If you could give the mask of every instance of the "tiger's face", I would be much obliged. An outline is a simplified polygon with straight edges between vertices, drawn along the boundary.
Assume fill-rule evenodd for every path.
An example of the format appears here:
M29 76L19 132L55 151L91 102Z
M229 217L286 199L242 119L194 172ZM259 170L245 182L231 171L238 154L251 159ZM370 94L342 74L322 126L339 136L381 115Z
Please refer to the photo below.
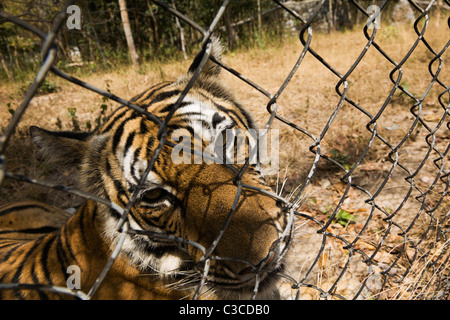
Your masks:
M200 145L203 152L207 146L206 140L217 139L211 136L204 139L205 132L215 132L223 136L226 130L248 130L254 127L250 116L232 97L221 84L214 66L206 65L205 69L173 115L167 126L167 140L172 143L164 145L153 164L151 171L146 172L159 145L159 125L144 115L123 106L114 111L107 122L95 134L53 133L34 127L31 131L33 140L50 155L58 154L63 161L79 165L81 182L86 191L107 199L125 208L132 198L136 199L127 216L130 228L138 232L126 236L122 251L131 264L145 273L157 274L166 280L171 290L195 290L203 274L207 268L205 290L210 293L204 297L225 298L250 298L257 283L262 295L271 292L289 245L292 227L288 221L288 215L281 202L258 190L272 191L265 182L257 164L248 166L238 181L236 177L242 166L237 164L225 165L203 159L194 163L195 154L184 153L182 159L173 155L179 133L189 138L192 149ZM163 120L170 112L185 87L189 77L185 76L174 82L155 85L132 100L136 103ZM121 234L114 229L121 216L105 205L99 205L99 215L103 228L102 232L106 240L113 246Z

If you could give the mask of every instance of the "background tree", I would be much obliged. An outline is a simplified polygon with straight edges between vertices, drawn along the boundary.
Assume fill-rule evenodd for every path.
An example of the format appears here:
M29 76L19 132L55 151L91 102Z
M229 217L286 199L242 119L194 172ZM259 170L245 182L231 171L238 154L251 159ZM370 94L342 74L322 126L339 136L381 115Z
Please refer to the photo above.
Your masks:
M128 14L125 0L119 0L119 2L121 17L124 30L127 43L130 57L134 68L137 70L139 69L139 57L136 51L136 50L131 29Z
M203 35L184 22L158 6L151 0L98 0L94 1L77 0L76 4L81 8L81 30L62 28L58 34L59 61L57 67L70 72L87 69L93 72L131 61L135 69L139 69L139 64L145 61L176 59L187 57L197 52ZM298 21L294 23L295 31L285 28L289 15L272 0L240 0L230 2L215 31L222 39L228 50L255 46L264 46L269 43L282 42L287 33L296 32L302 27ZM9 81L22 81L41 64L39 54L42 40L20 27L0 20L0 78ZM0 0L0 9L29 22L44 31L48 31L55 16L65 6L65 0ZM324 2L314 26L323 25L321 32L351 28L358 23L365 23L367 19L345 0L329 0ZM176 4L176 9L193 20L204 28L208 27L224 0L159 0L169 6ZM298 0L285 2L305 18L319 2ZM389 1L382 16L383 19L390 19L390 11L398 1ZM448 10L439 0L441 10ZM448 11L442 11L444 17Z

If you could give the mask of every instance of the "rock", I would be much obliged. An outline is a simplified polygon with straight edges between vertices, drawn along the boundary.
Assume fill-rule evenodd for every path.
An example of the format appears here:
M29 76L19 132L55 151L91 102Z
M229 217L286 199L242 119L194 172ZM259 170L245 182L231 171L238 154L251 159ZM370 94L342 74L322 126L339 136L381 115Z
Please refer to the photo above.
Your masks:
M419 179L423 182L427 184L429 184L434 183L432 182L436 179L435 178L429 175L424 175L426 176L423 176Z
M331 183L328 179L321 179L319 183L323 189L325 189L332 184Z
M398 24L408 23L412 22L416 20L413 9L407 0L399 0L394 7L391 17L392 22Z
M316 1L309 1L305 2L299 1L288 1L283 3L289 8L295 11L304 19L309 19L314 12L317 5ZM328 31L328 25L326 8L325 4L316 17L315 21L313 25L315 30ZM287 12L283 10L283 14L285 17L285 29L295 34L297 34L302 26L300 23Z

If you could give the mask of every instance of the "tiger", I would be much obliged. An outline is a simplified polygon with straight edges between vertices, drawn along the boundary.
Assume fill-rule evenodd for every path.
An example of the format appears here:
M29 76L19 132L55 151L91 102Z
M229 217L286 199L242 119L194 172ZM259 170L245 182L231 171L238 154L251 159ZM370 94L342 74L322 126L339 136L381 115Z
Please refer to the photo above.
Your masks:
M147 112L141 112L125 105L118 106L98 128L91 132L51 131L35 126L30 126L30 137L45 159L77 170L79 189L125 209L135 194L135 198L126 218L129 228L135 232L121 232L116 227L122 217L120 211L113 206L89 198L69 217L61 210L37 203L17 203L0 209L0 284L19 284L0 289L0 299L69 299L79 297L55 290L37 290L31 285L62 287L68 287L68 268L76 265L79 269L79 287L74 289L86 293L92 289L120 240L120 251L90 299L110 300L141 299L155 300L198 299L247 299L254 298L269 299L277 298L277 289L291 242L293 230L286 204L275 197L258 163L225 165L218 162L187 163L173 158L174 143L170 137L177 129L199 140L199 131L213 128L220 132L227 130L257 128L250 114L234 97L222 80L222 46L218 38L212 38L203 46L202 55L210 48L210 56L204 63L199 53L187 72L174 81L166 81L152 86L129 100ZM158 148L161 137L160 127L149 114L165 120L169 113L173 113L165 128L169 143L163 144L149 171L145 172ZM197 78L177 109L175 104L195 73ZM30 224L33 219L42 220L34 226ZM50 228L44 228L47 220Z
M19 203L14 203L0 206L0 237L2 238L21 240L33 240L46 235L51 232L59 230L70 217L70 212L67 212L38 201L34 201L23 201ZM17 229L19 225L21 229Z

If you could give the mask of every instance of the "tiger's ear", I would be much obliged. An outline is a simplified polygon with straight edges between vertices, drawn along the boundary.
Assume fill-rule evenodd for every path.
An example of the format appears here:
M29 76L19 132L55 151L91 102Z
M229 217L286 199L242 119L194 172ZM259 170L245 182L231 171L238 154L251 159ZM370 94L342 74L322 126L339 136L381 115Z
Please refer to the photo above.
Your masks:
M34 126L30 126L30 135L33 142L40 150L46 160L69 166L76 166L81 164L84 155L89 146L89 140L92 135L91 133L63 131L61 132L48 131L44 129Z
M222 56L223 48L219 38L213 35L212 34L210 38L211 42L211 49L210 58L206 62L202 69L201 74L207 77L211 77L211 76L215 77L219 76L220 72L222 68L217 64L210 59L213 57L218 61L222 61ZM195 58L189 69L189 72L192 73L196 71L200 64L205 53L207 46L208 42L206 42L199 54Z

